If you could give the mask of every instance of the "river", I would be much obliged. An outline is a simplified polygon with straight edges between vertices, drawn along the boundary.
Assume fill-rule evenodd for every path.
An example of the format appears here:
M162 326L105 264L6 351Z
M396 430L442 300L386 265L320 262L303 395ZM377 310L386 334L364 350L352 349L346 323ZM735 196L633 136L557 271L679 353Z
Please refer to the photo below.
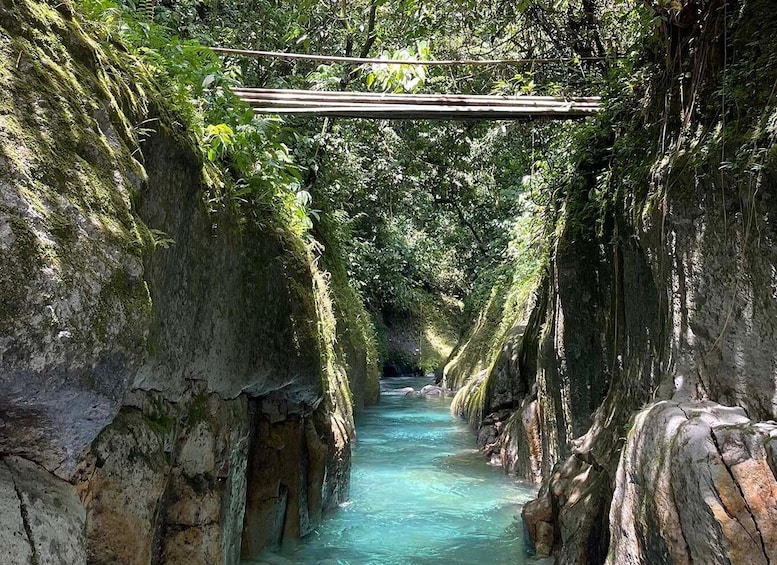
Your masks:
M303 540L285 544L274 552L266 552L254 563L350 565L473 565L514 565L529 562L521 532L514 526L514 516L519 515L523 503L533 498L536 490L504 475L501 469L490 466L476 449L474 435L464 422L449 413L450 399L407 398L397 390L409 386L419 389L431 380L405 377L382 381L381 405L367 409L357 420L357 442L354 450L350 500L339 509L327 515L318 529Z

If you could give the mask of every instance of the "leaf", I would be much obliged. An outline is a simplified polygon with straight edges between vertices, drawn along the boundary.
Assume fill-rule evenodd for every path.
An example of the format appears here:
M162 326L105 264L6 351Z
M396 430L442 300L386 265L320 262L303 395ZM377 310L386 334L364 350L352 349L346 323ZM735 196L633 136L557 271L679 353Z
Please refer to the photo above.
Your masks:
M312 196L307 190L301 190L296 193L296 198L299 205L303 207L307 207L312 201Z

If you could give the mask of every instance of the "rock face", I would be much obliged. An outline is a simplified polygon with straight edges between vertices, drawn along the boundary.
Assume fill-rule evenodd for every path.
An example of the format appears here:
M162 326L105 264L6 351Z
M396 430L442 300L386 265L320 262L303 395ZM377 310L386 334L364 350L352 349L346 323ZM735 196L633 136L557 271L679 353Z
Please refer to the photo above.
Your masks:
M85 521L85 513L75 488L70 484L54 476L38 466L24 459L12 456L3 458L0 468L0 522L3 526L0 530L0 543L6 552L4 559L11 564L46 563L86 563L86 555L83 532Z
M399 312L386 308L380 315L380 334L384 340L385 358L383 369L383 376L389 378L412 374L417 376L434 373L439 382L442 376L442 370L458 339L458 323L459 307L452 301L443 300L419 289L412 297L415 305L410 312Z
M69 5L24 0L0 6L0 192L0 454L0 543L20 563L235 563L282 539L309 533L324 512L347 497L354 403L375 402L377 369L365 355L364 336L334 320L334 309L344 310L300 242L270 213L258 223L244 222L229 206L218 172L204 167L200 153L159 102L150 81L119 53L88 36ZM140 144L135 125L155 124Z
M0 247L2 258L0 269L0 416L8 433L0 433L0 452L27 457L66 478L72 473L81 450L112 420L141 362L151 316L151 304L144 280L139 225L130 210L130 192L140 189L144 174L129 145L131 124L116 105L119 93L104 89L95 57L77 62L56 32L66 33L73 51L95 54L89 38L76 29L76 24L44 4L20 3L0 6L0 24L5 39L0 46L2 92L0 130ZM61 83L52 67L61 67L64 77L73 77L73 85ZM36 38L33 29L54 41ZM91 96L102 88L103 94Z
M486 383L482 417L484 446L491 457L522 478L542 483L538 498L523 509L525 528L539 556L552 553L557 563L773 563L775 489L772 436L777 410L774 352L777 348L777 252L777 205L773 196L777 165L775 118L771 97L777 46L763 39L763 30L777 23L769 2L725 3L738 14L725 20L719 4L680 3L699 25L667 25L667 43L678 64L654 79L614 134L608 127L592 128L565 203L565 214L544 281L537 282L535 317L516 316L511 333L503 340L499 359L484 375L472 373L471 382ZM724 51L738 53L725 75L750 86L738 112L718 104L723 82ZM603 202L591 200L594 190L613 191L597 227L591 220ZM681 72L688 72L695 89L681 93L674 83ZM597 184L605 171L613 180L610 188ZM721 161L721 155L737 155L737 163Z
M441 398L445 397L447 393L445 389L441 387L434 385L426 385L417 392L417 396L428 398Z
M247 459L249 451L250 420L245 396L226 402L216 395L203 393L192 399L188 414L176 420L171 417L176 410L156 396L135 393L138 406L125 406L111 424L98 437L82 460L76 483L87 511L87 545L90 561L99 562L145 563L160 557L169 562L204 563L236 562L240 554L240 536L245 505Z
M575 334L591 321L605 339L589 342L598 353L604 375L611 375L602 403L593 410L590 429L568 443L569 457L559 462L547 477L543 493L552 499L555 558L562 563L624 563L727 562L760 562L770 539L769 527L758 533L775 479L763 453L770 449L766 436L777 413L775 401L774 358L777 312L772 275L777 261L773 248L750 244L754 224L733 210L737 198L734 186L749 186L747 205L763 241L773 241L777 232L774 199L760 196L754 186L772 184L776 153L770 140L741 154L752 163L722 179L705 176L701 171L721 167L716 155L686 147L681 130L676 131L678 149L655 158L651 189L663 193L663 207L648 209L638 226L615 214L614 224L621 233L598 269L597 281L609 281L610 299L588 318L568 329ZM728 20L730 48L740 49L740 56L774 56L774 45L753 42L759 25L774 25L775 18L766 2L750 2L737 20ZM716 48L690 59L699 84L696 105L717 89ZM750 98L748 114L740 116L739 131L756 131L760 122L774 117L761 95ZM744 74L754 78L755 92L770 91L774 77L742 68ZM705 27L699 42L718 42L711 28ZM718 117L700 114L693 119L710 126ZM607 250L607 234L597 245ZM747 166L756 167L758 174L747 173ZM562 382L561 395L571 394ZM653 405L662 399L676 403ZM701 145L717 142L706 137Z
M611 541L607 563L772 563L777 557L777 482L774 475L774 451L777 440L777 423L753 423L742 408L729 408L710 402L682 402L662 401L649 406L637 415L619 465L610 516Z

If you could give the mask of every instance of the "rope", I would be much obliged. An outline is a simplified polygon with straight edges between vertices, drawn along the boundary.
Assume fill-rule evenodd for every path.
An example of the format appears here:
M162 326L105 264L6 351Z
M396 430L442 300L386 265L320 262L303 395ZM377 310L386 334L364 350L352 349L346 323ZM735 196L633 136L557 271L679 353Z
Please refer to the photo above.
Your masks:
M338 62L356 64L389 64L435 66L495 65L512 64L533 64L590 61L604 61L606 57L573 57L539 58L466 60L409 60L351 57L318 55L295 53L264 51L211 47L212 51L224 55L232 55L256 58L270 58L294 60L307 60L325 62Z

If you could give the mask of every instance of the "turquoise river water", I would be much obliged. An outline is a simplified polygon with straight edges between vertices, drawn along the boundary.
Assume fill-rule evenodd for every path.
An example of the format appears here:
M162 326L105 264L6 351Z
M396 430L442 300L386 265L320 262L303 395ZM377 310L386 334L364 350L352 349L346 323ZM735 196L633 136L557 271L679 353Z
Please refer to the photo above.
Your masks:
M522 532L514 524L523 504L534 496L534 489L505 476L501 469L489 466L475 447L475 438L464 422L449 413L450 399L427 399L406 397L397 390L410 385L417 390L432 381L424 378L398 378L382 381L381 405L369 408L357 420L357 443L354 450L350 499L338 510L328 514L319 528L303 540L287 544L273 552L265 552L256 563L280 564L363 565L472 565L490 565L531 563L524 546Z

